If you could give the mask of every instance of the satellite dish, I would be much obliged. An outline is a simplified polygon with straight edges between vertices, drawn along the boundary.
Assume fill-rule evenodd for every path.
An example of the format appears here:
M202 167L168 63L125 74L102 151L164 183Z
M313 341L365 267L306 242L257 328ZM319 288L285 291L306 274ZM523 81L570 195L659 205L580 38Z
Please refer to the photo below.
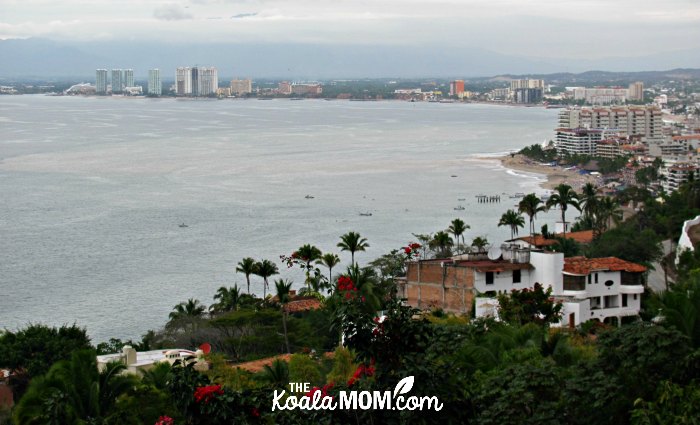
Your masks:
M497 260L501 257L502 253L501 249L496 246L492 246L489 250L487 255L489 259L493 261Z
M208 343L204 343L199 346L199 347L205 355L210 353L211 351L211 345Z

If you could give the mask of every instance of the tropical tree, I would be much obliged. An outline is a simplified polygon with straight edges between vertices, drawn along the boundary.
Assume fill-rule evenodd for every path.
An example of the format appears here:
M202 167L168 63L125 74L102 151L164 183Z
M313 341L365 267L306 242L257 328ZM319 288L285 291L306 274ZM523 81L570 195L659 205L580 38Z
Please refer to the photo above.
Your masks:
M310 275L311 263L321 258L322 254L321 250L314 246L309 244L305 244L298 249L295 254L301 260L305 262L306 279L307 289L310 290Z
M365 304L367 311L375 311L380 308L381 300L385 294L381 293L383 292L379 286L378 276L372 267L364 267L360 268L357 264L347 267L346 272L342 275L351 279L360 296L365 298L364 306Z
M210 310L214 312L226 312L236 310L241 306L243 300L238 284L233 287L225 287L223 286L219 288L213 298L219 302L210 306Z
M463 233L468 229L470 229L470 226L466 224L463 220L457 218L452 220L451 224L447 230L450 233L454 235L455 240L457 244L457 253L461 253L459 242L460 244L460 236L463 241Z
M370 246L367 242L366 238L362 238L360 234L356 232L349 232L341 236L341 241L336 245L343 251L349 251L351 254L351 263L355 265L354 258L354 253L360 251L364 252Z
M478 253L482 253L486 250L485 249L489 244L488 240L484 237L479 236L475 238L474 238L471 244L472 247L476 248Z
M340 263L340 259L338 255L334 253L326 253L321 256L321 258L316 261L316 263L322 265L326 266L329 270L329 274L328 283L331 284L332 280L332 269Z
M524 227L524 218L517 212L515 210L509 209L501 217L498 223L498 227L505 226L510 227L511 235L511 239L514 239L514 236L518 234L518 227Z
M247 293L250 294L250 275L255 273L255 265L256 263L254 259L250 257L246 257L238 263L236 268L236 272L245 274L246 278L247 286Z
M62 360L53 365L46 375L33 379L27 392L21 399L14 412L14 421L19 424L46 424L103 423L113 410L117 399L135 386L138 380L133 375L121 373L127 368L119 362L108 363L103 371L98 372L95 352L91 350L81 350L72 353L70 360Z
M264 293L263 298L267 297L268 282L268 278L274 275L279 274L279 270L276 264L269 260L265 259L256 263L254 269L254 274L263 278L264 282Z
M203 316L206 311L206 306L196 299L191 298L186 302L182 302L175 306L169 316L168 326L177 327L183 324L191 324L193 333L195 331L197 323Z
M623 215L622 210L616 200L607 196L598 200L597 202L595 226L599 234L606 230L610 229L613 223L618 224L622 221Z
M287 353L291 353L288 336L287 325L287 305L291 299L290 298L290 293L292 282L286 279L277 279L275 282L276 292L279 302L282 308L283 330L284 332L285 344L287 351Z
M263 369L258 376L259 380L268 384L270 384L276 387L283 388L289 384L289 371L287 362L276 358L270 365L264 365Z
M555 187L555 191L551 195L546 204L547 208L558 207L561 211L563 229L564 237L566 232L566 227L565 214L568 207L570 205L580 211L580 208L577 195L571 186L563 183Z
M436 257L439 258L445 258L450 256L451 252L450 247L454 244L449 234L445 231L438 231L434 236L430 244L433 248L437 250Z
M579 196L580 205L584 218L591 220L595 217L597 211L598 205L597 188L593 183L587 182L584 186L580 195Z
M536 217L537 213L542 212L546 209L541 200L535 193L530 193L523 198L519 203L518 208L518 213L523 213L529 216L529 231L531 237L535 232L535 228L534 221Z

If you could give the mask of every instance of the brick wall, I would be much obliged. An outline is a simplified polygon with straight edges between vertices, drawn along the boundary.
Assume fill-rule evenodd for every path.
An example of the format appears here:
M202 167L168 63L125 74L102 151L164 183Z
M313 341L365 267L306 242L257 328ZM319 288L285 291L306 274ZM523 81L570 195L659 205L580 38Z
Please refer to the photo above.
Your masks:
M456 267L448 263L443 267L440 263L412 262L408 266L405 290L405 294L408 304L421 309L440 308L446 311L457 313L470 313L474 296L473 290L474 284L474 269L466 267Z

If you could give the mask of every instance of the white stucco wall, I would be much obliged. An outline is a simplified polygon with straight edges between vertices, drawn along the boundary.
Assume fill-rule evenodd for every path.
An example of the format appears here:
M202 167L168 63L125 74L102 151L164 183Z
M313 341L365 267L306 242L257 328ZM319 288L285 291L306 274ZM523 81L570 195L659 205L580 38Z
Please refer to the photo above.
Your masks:
M694 251L694 248L689 235L688 232L691 227L695 225L700 224L700 216L698 216L693 219L685 221L683 225L681 235L679 239L677 249L676 264L678 264L679 256L683 251L687 250Z

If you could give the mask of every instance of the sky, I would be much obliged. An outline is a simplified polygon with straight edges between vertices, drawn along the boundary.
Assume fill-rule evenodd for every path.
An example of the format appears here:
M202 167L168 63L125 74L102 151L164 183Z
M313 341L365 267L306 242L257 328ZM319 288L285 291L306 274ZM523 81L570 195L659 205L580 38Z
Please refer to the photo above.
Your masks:
M130 40L175 43L198 42L343 44L401 46L453 46L455 54L468 54L467 47L478 47L503 54L545 58L593 58L639 56L667 51L700 48L700 0L346 0L36 0L0 0L0 39L39 37L62 41Z

